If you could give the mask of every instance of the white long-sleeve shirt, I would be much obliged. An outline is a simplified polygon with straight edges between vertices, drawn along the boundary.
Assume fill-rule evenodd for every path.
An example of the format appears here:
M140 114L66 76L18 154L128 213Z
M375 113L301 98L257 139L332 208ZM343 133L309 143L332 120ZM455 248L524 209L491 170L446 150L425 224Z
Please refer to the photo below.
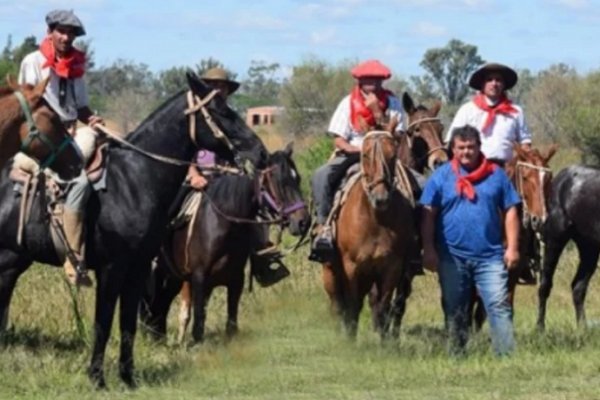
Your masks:
M519 105L511 104L518 112L510 114L496 114L495 119L492 126L488 129L489 133L483 133L482 129L485 123L487 116L487 112L475 105L473 101L469 102L461 106L455 116L447 133L445 141L449 143L453 129L467 125L471 125L479 130L482 145L481 149L484 155L488 158L493 158L508 161L513 158L513 143L526 144L531 142L531 134L526 124L522 108Z

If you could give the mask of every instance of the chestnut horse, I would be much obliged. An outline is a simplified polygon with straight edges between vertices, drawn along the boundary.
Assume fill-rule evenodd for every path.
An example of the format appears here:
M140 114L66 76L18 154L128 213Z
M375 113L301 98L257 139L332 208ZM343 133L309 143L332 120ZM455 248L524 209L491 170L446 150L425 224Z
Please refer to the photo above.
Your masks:
M514 145L514 158L505 165L506 173L511 180L522 200L520 211L521 224L519 234L519 249L520 259L518 265L508 272L508 293L511 306L514 302L515 290L522 271L527 268L535 270L539 269L540 257L539 235L541 234L542 226L548 215L548 209L547 205L552 179L552 172L548 165L550 160L554 155L557 149L557 145L550 146L544 153L535 148L528 151L523 149L518 145ZM486 318L485 311L479 297L474 313L475 330L479 330Z
M215 287L224 285L227 289L227 312L226 333L229 337L238 331L238 309L244 283L244 268L256 239L255 219L262 206L270 207L272 212L288 227L291 234L297 236L304 235L310 226L310 216L305 205L300 188L300 178L292 158L291 142L283 151L277 151L269 155L267 168L261 172L257 182L246 175L222 175L211 181L204 192L202 201L198 205L197 218L173 232L158 259L157 267L153 271L150 291L145 296L141 311L142 320L156 339L166 336L167 315L171 304L177 293L181 294L178 341L183 342L186 329L190 319L190 310L194 313L192 334L195 342L201 342L204 337L207 304Z
M78 151L72 144L71 138L58 116L46 103L43 96L48 80L44 80L36 86L26 85L16 85L7 77L8 86L0 89L0 167L4 166L10 157L14 156L18 151L22 151L39 163L41 167L49 167L61 177L66 180L71 179L79 174L82 166L81 158Z
M335 225L337 234L335 239L336 255L333 261L323 264L323 277L324 287L331 301L332 310L341 317L349 337L356 337L359 316L366 295L370 292L370 300L375 328L383 338L387 337L392 318L391 301L396 289L402 290L405 286L403 283L407 275L406 262L411 248L417 245L415 241L415 224L413 218L413 206L407 197L396 189L398 151L399 139L390 133L393 129L389 127L388 131L372 131L365 136L362 147L360 161L360 177L349 190L346 202L342 205ZM405 95L404 102L406 107L407 101L410 97ZM416 112L414 105L411 111Z

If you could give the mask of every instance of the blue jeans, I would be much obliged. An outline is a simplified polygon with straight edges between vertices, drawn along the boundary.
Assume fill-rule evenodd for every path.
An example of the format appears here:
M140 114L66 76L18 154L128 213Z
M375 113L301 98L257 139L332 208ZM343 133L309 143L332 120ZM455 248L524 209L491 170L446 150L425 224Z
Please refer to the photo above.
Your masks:
M449 345L451 353L460 353L464 352L468 337L470 319L469 312L469 306L473 299L474 288L476 289L482 300L489 319L493 347L496 355L505 355L510 353L515 349L512 316L512 309L508 297L508 273L502 260L493 260L479 261L466 259L445 254L440 254L439 280L442 292L442 302L450 338Z

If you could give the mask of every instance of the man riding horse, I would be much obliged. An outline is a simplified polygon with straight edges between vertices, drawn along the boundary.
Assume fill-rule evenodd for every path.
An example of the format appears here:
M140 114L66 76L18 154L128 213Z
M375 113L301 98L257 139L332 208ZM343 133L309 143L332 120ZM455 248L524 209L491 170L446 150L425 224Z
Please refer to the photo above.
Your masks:
M487 63L480 68L470 77L468 85L479 92L471 100L459 108L447 133L445 142L449 142L451 133L457 128L469 125L476 127L480 133L481 145L481 150L487 159L504 168L505 164L513 158L513 147L515 143L527 151L531 150L532 136L525 121L523 108L513 103L507 96L506 92L516 85L518 78L517 72L507 66L496 63ZM535 283L535 278L529 268L523 268L521 278L522 282L529 284Z
M22 84L35 85L49 77L50 79L44 94L44 98L53 110L60 116L61 120L78 145L83 154L84 162L93 154L97 133L92 127L103 122L102 118L94 114L89 107L89 101L84 79L86 55L73 46L73 41L86 33L81 21L72 11L62 10L55 10L48 13L45 19L48 27L46 36L40 45L39 49L27 55L21 63L18 81ZM70 284L90 286L92 283L85 269L83 249L83 232L86 204L91 192L91 187L84 169L79 176L66 182L66 196L63 219L65 237L72 252L76 255L79 265L73 265L70 257L65 257L64 270ZM76 129L77 120L84 123L86 127ZM22 154L17 160L23 160Z
M255 279L261 286L266 287L273 285L286 277L290 274L289 270L279 261L280 255L278 251L273 251L272 243L269 240L268 226L256 224L251 226L252 232L251 239L254 252L250 256L251 272ZM232 79L225 69L217 67L207 70L200 78L211 88L218 91L218 95L225 101L239 88L240 83ZM192 164L189 168L186 180L191 187L196 190L203 190L209 183L208 179L196 165ZM218 158L215 154L203 149L199 150L194 160L196 164L211 167L217 167L225 162ZM277 268L273 269L270 266L274 259L278 259ZM184 194L188 194L187 189Z
M316 208L317 228L317 234L312 244L309 259L319 261L328 259L333 251L333 240L331 227L325 225L332 207L333 199L337 188L346 170L358 161L364 136L370 131L383 124L384 118L395 118L397 121L396 132L402 131L405 124L405 117L400 100L382 86L383 81L391 77L391 72L387 67L377 60L370 60L359 64L352 69L351 73L357 82L350 94L343 98L337 107L329 124L328 133L333 136L336 149L335 156L328 163L316 170L312 178L312 191Z

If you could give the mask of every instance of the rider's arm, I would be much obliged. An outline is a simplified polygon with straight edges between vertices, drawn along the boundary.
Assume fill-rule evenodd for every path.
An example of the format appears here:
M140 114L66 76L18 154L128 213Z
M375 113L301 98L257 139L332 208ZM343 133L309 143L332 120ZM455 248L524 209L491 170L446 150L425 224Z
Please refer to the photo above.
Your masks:
M84 106L77 110L78 116L78 120L87 125L92 126L96 124L103 124L103 119L99 116L94 113L88 106Z
M347 154L360 153L360 149L356 146L352 145L344 138L340 136L335 136L334 142L335 148Z
M200 190L204 188L207 185L208 181L196 166L195 164L191 164L188 168L188 172L186 177L186 181L195 189Z

